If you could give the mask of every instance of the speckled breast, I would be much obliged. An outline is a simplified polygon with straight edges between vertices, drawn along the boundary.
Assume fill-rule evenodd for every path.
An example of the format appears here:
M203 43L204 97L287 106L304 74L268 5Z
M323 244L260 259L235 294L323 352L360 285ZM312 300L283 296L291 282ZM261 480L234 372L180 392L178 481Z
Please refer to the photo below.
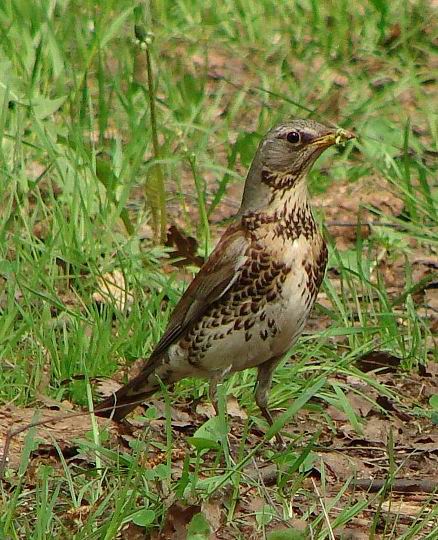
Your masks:
M282 248L283 240L273 238L267 241L253 241L247 251L245 264L241 268L234 284L221 299L214 303L204 315L191 329L179 345L179 354L183 355L192 367L207 372L232 370L237 371L263 363L273 357L285 353L302 331L306 320L314 302L324 273L326 257L325 243L320 238L316 244L302 235L288 243L287 248Z

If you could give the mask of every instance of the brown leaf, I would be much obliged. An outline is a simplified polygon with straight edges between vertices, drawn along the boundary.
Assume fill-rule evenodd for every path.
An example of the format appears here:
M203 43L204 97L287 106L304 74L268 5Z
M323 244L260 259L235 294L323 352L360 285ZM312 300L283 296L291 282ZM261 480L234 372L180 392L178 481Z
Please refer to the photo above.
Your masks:
M429 309L429 316L438 317L438 288L430 288L425 290L425 304Z
M198 255L197 256L198 243L196 239L186 235L182 232L173 224L169 229L167 235L166 246L171 247L175 247L175 249L172 253L172 256L181 260L173 262L174 266L179 266L194 265L200 267L204 264L204 258Z
M425 451L438 452L438 433L436 432L417 438L414 442L413 440L412 446L417 449Z
M419 367L419 374L424 377L438 377L438 361L432 360L425 365L420 363Z
M245 410L241 408L237 400L234 396L229 396L227 399L227 411L228 415L235 418L239 418L243 420L247 420L248 416Z
M345 412L341 411L338 407L333 406L335 405L330 405L326 408L326 412L332 419L333 420L339 422L345 422L349 419Z
M163 526L160 532L154 533L151 536L151 540L186 540L187 534L187 527L194 515L200 512L201 507L197 505L187 506L183 506L179 503L175 503L168 508Z
M210 528L213 533L219 530L221 526L221 501L203 501L201 506L201 510L210 526Z
M216 414L213 404L210 402L201 402L196 405L196 413L200 415L205 417L210 418L214 417Z
M254 495L249 501L247 506L247 510L252 513L260 512L263 508L265 504L265 502L264 498L258 495Z
M421 266L425 267L429 269L429 271L438 270L438 257L433 255L428 255L424 253L418 252L417 256L412 259L412 264L416 266ZM423 275L419 277L417 275L417 279L424 277Z
M2 455L6 439L9 429L16 429L26 426L36 420L48 420L49 424L37 426L34 439L37 449L34 454L40 449L46 452L54 451L54 441L58 445L62 452L68 452L76 448L78 439L84 438L92 429L90 415L86 414L72 418L72 415L62 411L42 409L22 408L11 406L0 407L0 460ZM13 469L17 469L20 463L24 440L28 432L26 429L11 440L8 456L8 466ZM110 435L116 435L115 429L107 419L95 418L101 429L107 429Z
M101 398L105 398L113 394L123 386L118 382L112 379L108 378L97 378L93 380L93 387L97 395Z
M93 509L93 507L89 505L82 505L76 508L75 507L70 509L65 512L65 518L73 523L77 527L82 525L88 518L90 513Z
M363 372L367 372L379 369L379 373L385 373L396 372L401 363L401 359L384 351L371 351L357 358L356 363L358 368Z
M145 540L150 537L146 536L145 528L137 525L131 522L130 522L124 526L120 532L120 536L121 540Z
M382 395L377 397L376 400L377 404L381 406L385 410L389 412L393 412L397 417L406 422L408 422L411 420L411 416L405 412L400 410L393 401L386 396Z
M363 430L363 438L369 443L376 443L386 445L388 436L389 426L387 422L373 417L372 421L367 422L367 423Z
M359 473L364 474L368 474L368 470L362 459L347 455L346 453L334 452L319 454L322 460L325 465L335 477L338 480L342 482L348 477L355 476Z
M355 392L351 391L346 396L348 400L352 407L358 415L364 418L367 417L370 412L373 408L373 403L361 396ZM374 396L369 396L372 397Z

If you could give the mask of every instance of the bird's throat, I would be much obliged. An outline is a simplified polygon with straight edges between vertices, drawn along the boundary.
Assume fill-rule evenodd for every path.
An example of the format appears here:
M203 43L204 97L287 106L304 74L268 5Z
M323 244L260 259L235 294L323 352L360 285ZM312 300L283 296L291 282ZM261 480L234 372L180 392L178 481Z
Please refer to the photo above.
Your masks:
M271 196L264 206L255 211L246 213L242 217L242 224L255 239L271 236L294 240L302 235L309 239L319 233L310 208L307 186L305 178L301 178L291 189L279 188L271 188Z

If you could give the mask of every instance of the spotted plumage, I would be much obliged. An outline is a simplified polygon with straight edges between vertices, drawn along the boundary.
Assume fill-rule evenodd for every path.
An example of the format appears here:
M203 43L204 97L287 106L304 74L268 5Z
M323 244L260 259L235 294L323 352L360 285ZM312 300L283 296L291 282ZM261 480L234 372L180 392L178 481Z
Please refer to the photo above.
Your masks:
M158 389L162 383L170 384L190 375L212 379L212 385L228 373L258 366L256 400L267 421L273 422L267 406L267 394L276 364L298 338L314 303L323 278L327 259L327 249L323 238L313 218L308 199L306 175L315 160L325 148L335 144L337 132L313 121L294 120L273 128L261 142L248 174L240 210L209 258L188 288L173 312L166 330L140 374L97 407L97 414L121 419L143 399ZM347 133L343 139L352 138Z

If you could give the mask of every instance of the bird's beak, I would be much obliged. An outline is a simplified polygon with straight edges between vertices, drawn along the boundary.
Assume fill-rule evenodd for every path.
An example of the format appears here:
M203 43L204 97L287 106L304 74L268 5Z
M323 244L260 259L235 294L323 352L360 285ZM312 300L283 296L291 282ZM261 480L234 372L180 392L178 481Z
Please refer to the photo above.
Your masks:
M343 129L340 128L335 130L331 130L327 133L316 139L312 141L312 145L324 148L331 147L329 146L342 144L356 137L354 134Z

